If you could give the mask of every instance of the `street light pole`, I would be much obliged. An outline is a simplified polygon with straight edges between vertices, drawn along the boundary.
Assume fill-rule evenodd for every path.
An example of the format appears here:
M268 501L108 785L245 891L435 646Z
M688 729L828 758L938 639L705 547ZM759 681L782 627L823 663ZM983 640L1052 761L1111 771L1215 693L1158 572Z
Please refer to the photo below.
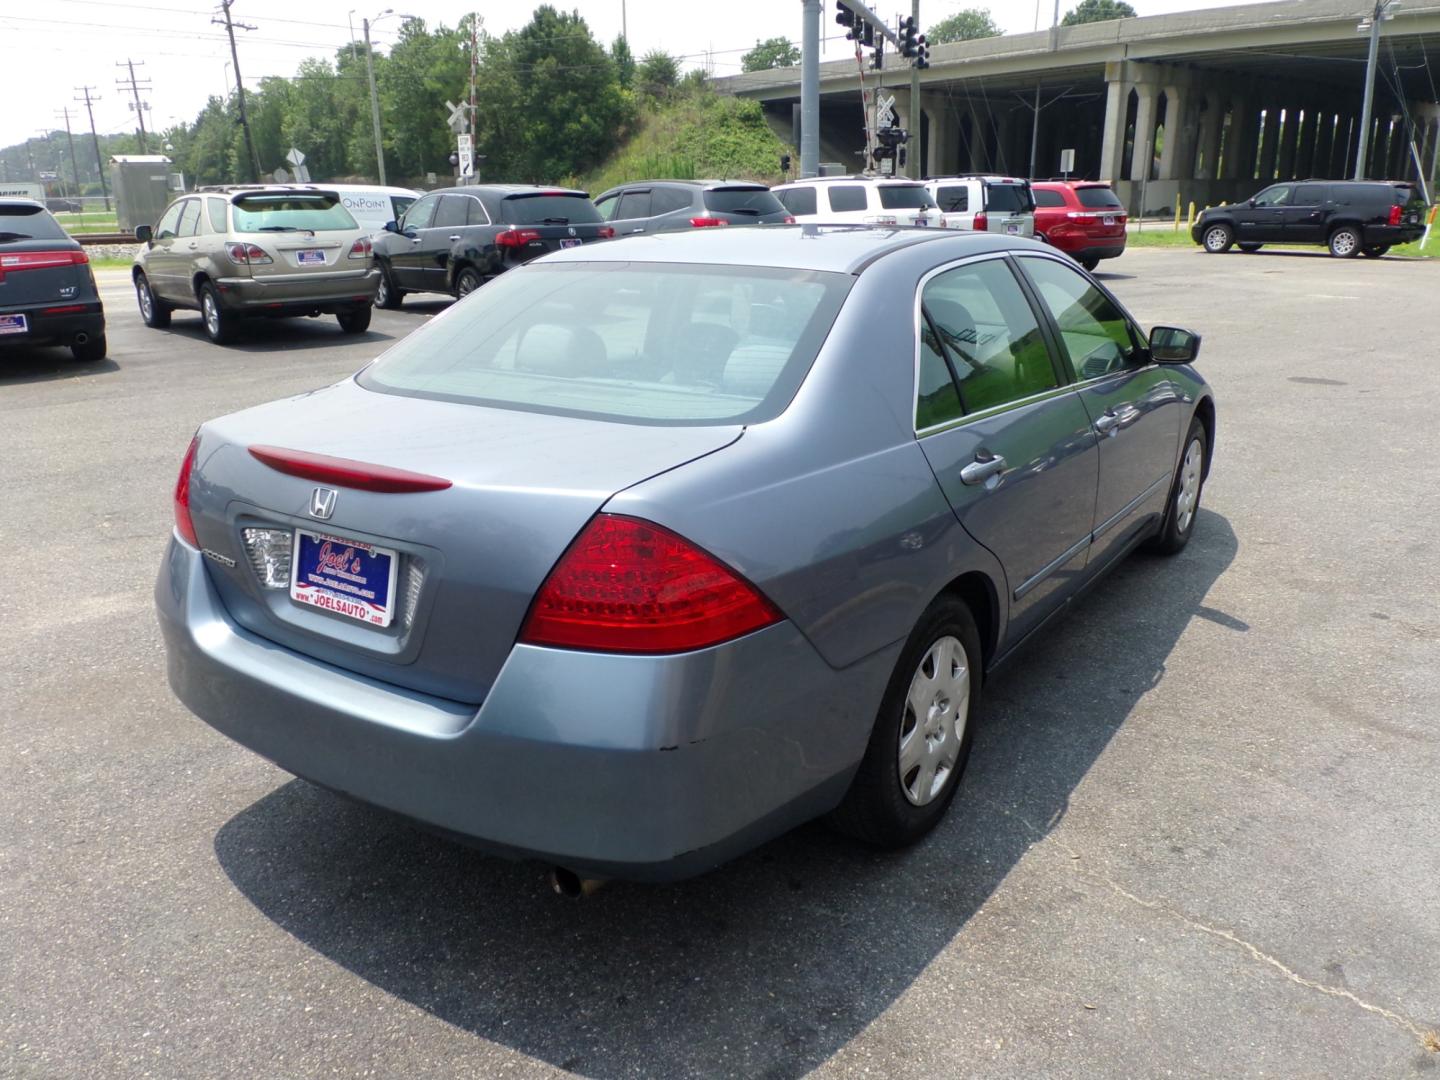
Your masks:
M383 186L387 184L387 180L383 155L380 114L378 95L374 73L372 49L370 35L370 21L367 17L362 22L366 52L366 63L372 114L373 134L376 154L379 183Z
M1376 0L1370 18L1368 57L1358 146L1354 174L1355 181L1365 179L1373 105L1373 99L1381 21L1395 0Z

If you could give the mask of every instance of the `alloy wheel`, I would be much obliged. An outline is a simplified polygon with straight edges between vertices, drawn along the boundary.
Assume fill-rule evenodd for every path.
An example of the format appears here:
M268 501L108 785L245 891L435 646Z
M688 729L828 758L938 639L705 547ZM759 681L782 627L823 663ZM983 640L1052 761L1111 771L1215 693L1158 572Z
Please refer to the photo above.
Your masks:
M1199 438L1190 442L1181 465L1181 482L1176 496L1175 513L1176 529L1182 534L1187 531L1195 515L1199 497L1201 472L1203 464L1203 448Z
M964 646L955 636L945 636L934 642L926 652L913 676L902 716L898 753L898 775L906 800L917 806L924 806L942 794L955 773L968 719L970 695L970 673Z
M1222 227L1216 227L1209 230L1205 235L1205 247L1212 252L1222 252L1228 244L1229 240L1228 232Z
M202 298L203 317L208 331L213 338L220 334L220 318L219 311L212 294L207 289Z
M143 320L148 323L153 320L153 300L146 280L142 277L136 281L137 298Z

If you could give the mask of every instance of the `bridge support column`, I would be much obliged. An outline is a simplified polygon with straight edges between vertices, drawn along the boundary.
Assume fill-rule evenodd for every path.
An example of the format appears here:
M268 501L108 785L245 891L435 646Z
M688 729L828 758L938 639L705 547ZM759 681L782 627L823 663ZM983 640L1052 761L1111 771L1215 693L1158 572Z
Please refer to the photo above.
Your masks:
M1261 128L1259 172L1258 179L1262 185L1272 183L1276 174L1278 144L1280 133L1280 109L1271 104L1267 104Z
M1177 86L1171 85L1165 87L1164 139L1159 166L1159 178L1167 180L1176 179L1189 179L1193 174L1193 140L1192 136L1193 124L1186 115L1190 94Z
M1107 65L1107 94L1100 163L1098 173L1099 179L1114 182L1122 178L1124 171L1124 153L1128 115L1129 96L1134 85L1120 75L1121 64Z
M1299 129L1296 155L1293 174L1300 180L1315 176L1315 171L1313 166L1317 129L1318 111L1314 101L1309 101L1304 110L1303 121Z
M1220 178L1218 169L1226 107L1226 102L1222 94L1212 91L1205 95L1206 107L1202 116L1201 129L1198 140L1198 159L1197 178L1214 179Z
M1330 163L1333 157L1335 125L1335 113L1331 107L1326 106L1317 113L1312 160L1313 175L1320 178L1329 178L1333 175L1330 170Z
M1301 110L1292 104L1286 108L1281 122L1282 126L1277 145L1277 158L1276 179L1281 180L1289 180L1295 177L1295 162L1297 154Z
M1224 179L1251 179L1254 173L1257 153L1256 140L1258 129L1258 108L1252 101L1242 97L1232 98L1231 123L1224 150Z
M1156 84L1138 83L1135 88L1138 98L1134 139L1131 161L1131 179L1137 182L1149 181L1153 173L1154 143L1160 89Z

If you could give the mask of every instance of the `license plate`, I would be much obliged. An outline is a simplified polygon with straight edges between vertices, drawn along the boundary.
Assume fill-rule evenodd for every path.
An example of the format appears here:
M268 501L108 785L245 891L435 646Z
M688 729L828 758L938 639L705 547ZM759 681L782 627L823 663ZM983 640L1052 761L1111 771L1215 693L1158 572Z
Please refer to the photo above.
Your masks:
M28 332L28 326L27 317L22 314L13 314L9 315L0 315L0 334L23 334Z
M1006 234L1013 235L1018 235L1022 228L1017 224L1007 224L1005 227Z
M397 552L360 541L296 529L290 596L297 603L315 607L377 627L388 627L392 621L398 562Z
M928 218L922 217L917 217L914 222L914 226L928 226L929 222Z
M1116 222L1115 216L1105 216L1101 219L1104 226L1114 226Z
M299 265L324 265L326 261L325 255L322 250L301 250L297 252L297 261Z
M582 241L577 238L564 238L559 241L560 246L562 249L575 247L581 245Z

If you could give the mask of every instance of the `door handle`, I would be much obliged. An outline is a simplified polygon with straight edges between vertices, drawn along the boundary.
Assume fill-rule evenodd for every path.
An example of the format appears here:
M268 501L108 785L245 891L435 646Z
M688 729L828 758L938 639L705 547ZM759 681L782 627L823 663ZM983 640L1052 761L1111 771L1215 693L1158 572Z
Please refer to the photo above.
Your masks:
M196 250L198 247L198 243L192 241L187 245L190 250Z
M983 484L1002 472L1007 464L1003 456L990 454L985 450L977 452L975 460L961 469L960 476L963 483L971 486Z
M420 244L423 238L418 236L414 236L416 237L411 237L412 243L416 244Z
M630 229L629 232L631 234L638 234L644 232L644 227Z
M1121 418L1108 410L1094 421L1094 428L1099 434L1108 436L1116 433L1121 425Z
M460 234L451 234L447 239L452 242L459 241L461 238Z

